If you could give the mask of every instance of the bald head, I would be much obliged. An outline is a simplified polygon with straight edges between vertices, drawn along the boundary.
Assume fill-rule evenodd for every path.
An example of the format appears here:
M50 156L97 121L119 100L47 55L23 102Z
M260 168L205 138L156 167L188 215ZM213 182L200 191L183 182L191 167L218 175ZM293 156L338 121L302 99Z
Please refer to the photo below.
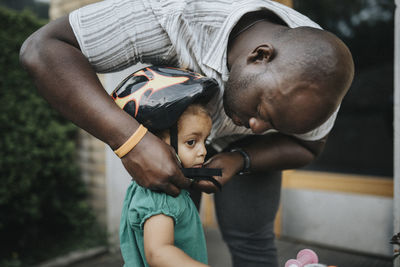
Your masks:
M282 71L287 74L282 76L283 79L289 79L293 81L297 79L321 85L321 89L330 87L324 90L343 97L349 88L353 78L354 68L353 62L351 54L345 44L334 35L329 32L309 27L298 27L300 28L289 29L280 32L272 42L276 48L276 58L274 64L277 71Z
M277 49L274 67L275 73L279 75L273 78L280 84L277 88L282 96L281 100L286 102L286 104L276 102L277 109L282 108L288 105L300 107L296 110L292 109L287 110L288 117L293 117L290 112L298 113L300 111L309 118L303 127L303 131L315 128L325 121L337 108L350 87L354 73L354 66L351 54L345 44L334 35L326 31L308 27L300 27L281 32L277 37L276 41ZM294 128L301 129L301 125L294 125Z
M274 128L287 133L304 133L314 129L326 121L339 105L350 86L354 75L354 67L351 54L345 44L339 39L329 32L309 27L301 27L292 29L281 25L272 25L267 22L256 25L237 41L236 60L232 60L231 75L227 84L224 97L224 105L228 115L232 117L236 115L241 124L246 125L246 119L253 131L260 132L266 128ZM248 109L262 105L265 110L264 114L245 114L243 104ZM249 47L248 52L238 53L238 47ZM257 119L250 121L252 117ZM257 102L257 98L262 100ZM238 99L243 99L239 103Z

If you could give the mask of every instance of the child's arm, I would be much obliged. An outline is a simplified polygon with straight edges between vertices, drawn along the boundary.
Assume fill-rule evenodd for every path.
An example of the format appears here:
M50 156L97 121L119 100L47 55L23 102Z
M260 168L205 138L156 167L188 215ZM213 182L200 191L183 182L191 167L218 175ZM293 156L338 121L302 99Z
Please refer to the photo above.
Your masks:
M146 259L148 263L151 267L160 267L158 266L167 267L185 266L196 267L205 267L206 265L195 260L186 254L180 249L174 246L174 222L172 218L165 215L161 214L150 217L144 224L144 247Z

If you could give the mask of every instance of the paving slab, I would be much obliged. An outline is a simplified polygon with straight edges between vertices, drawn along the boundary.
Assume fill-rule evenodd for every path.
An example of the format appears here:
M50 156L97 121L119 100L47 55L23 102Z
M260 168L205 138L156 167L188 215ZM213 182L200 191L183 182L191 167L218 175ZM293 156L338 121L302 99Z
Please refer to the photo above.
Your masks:
M340 267L393 267L392 259L373 255L367 255L314 245L304 243L294 240L281 238L276 241L278 252L278 259L281 267L284 267L285 262L290 259L296 257L297 252L305 248L313 249L318 255L321 263L323 263ZM215 228L207 228L205 231L209 260L209 264L214 267L231 267L231 261L228 249L223 241L219 230ZM114 267L123 266L123 261L121 255L118 253L107 253L69 265L69 267Z

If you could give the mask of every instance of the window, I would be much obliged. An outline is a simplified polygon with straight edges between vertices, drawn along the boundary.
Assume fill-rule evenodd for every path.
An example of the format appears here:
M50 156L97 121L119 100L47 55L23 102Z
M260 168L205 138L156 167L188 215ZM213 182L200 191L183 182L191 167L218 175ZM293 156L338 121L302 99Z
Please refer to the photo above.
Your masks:
M324 152L315 162L305 168L313 170L383 176L393 177L393 85L394 33L394 0L357 0L349 1L341 0L331 1L295 0L293 4L295 9L318 23L325 29L334 33L346 43L352 52L355 64L355 78L351 87L342 104L335 126L330 135Z

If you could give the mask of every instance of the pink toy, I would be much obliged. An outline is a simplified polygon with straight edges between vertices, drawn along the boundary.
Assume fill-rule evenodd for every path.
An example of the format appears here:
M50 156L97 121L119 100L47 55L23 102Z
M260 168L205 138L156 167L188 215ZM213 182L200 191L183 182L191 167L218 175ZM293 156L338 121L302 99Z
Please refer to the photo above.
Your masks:
M300 251L299 251L297 255L297 259L291 259L286 262L285 267L302 267L308 264L318 263L318 258L317 254L313 251L309 249L304 249Z

